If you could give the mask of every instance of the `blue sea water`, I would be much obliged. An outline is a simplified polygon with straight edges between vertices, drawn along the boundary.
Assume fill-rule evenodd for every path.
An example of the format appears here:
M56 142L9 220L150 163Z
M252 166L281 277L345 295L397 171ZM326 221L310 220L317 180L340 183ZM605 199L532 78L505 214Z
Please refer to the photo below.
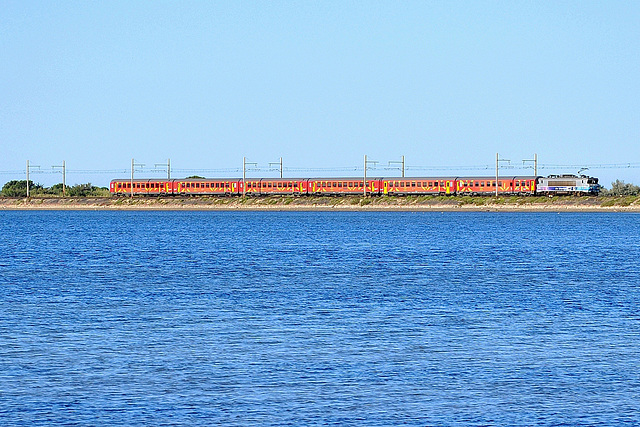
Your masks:
M640 425L640 215L620 213L202 212L5 212L0 212L0 425L438 425Z

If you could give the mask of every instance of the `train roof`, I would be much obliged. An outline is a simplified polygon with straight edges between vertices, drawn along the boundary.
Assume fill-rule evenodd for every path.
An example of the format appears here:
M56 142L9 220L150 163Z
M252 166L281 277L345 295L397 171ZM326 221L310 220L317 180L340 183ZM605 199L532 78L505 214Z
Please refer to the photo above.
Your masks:
M462 176L456 177L456 179L461 180L481 180L494 179L495 181L495 175L493 176ZM497 178L502 179L512 179L521 180L532 179L536 179L539 177L537 176L521 176L501 175Z

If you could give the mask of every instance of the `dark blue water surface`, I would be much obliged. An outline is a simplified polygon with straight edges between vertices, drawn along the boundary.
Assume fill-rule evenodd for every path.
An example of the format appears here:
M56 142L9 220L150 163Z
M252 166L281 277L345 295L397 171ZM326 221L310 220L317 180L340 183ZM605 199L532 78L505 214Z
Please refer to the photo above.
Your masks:
M454 425L576 425L640 424L640 215L619 213L424 213L238 212L4 212L0 212L0 425L78 424L83 425Z

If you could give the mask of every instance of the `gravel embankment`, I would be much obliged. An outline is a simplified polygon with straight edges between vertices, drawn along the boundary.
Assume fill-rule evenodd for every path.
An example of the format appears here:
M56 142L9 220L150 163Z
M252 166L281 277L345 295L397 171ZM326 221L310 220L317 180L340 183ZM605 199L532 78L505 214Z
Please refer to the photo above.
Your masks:
M0 210L7 210L240 210L262 210L291 211L320 210L335 211L550 211L554 212L567 211L621 211L640 212L640 197L556 197L552 198L536 197L507 197L498 199L485 197L364 197L283 197L247 198L230 197L224 198L126 198L0 198Z

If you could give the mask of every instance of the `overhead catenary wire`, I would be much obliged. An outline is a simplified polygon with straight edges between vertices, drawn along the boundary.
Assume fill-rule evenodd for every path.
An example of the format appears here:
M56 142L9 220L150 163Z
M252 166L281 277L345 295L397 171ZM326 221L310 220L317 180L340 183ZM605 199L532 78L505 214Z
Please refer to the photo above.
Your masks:
M538 170L578 170L586 167L591 170L606 169L635 169L640 168L640 162L623 163L579 164L565 164L543 163L538 164ZM405 166L406 171L444 172L467 171L489 171L494 169L495 165L484 164L486 165L450 165L444 166L410 165ZM337 167L284 167L283 170L288 173L341 172L363 172L364 166L339 166ZM242 172L242 167L232 168L184 168L172 169L172 173L185 174L238 174ZM71 175L108 174L116 176L130 174L131 168L107 169L71 169L67 168L66 173ZM136 167L134 172L146 174L166 174L166 169ZM268 166L262 167L249 167L245 170L252 173L261 172L277 172L281 169ZM390 171L399 170L398 167L383 165L371 165L366 168L370 171ZM51 175L60 174L59 170L34 169L29 172L33 175ZM519 165L500 165L500 170L530 170L533 166ZM12 170L0 170L0 175L25 176L27 171L14 169Z

